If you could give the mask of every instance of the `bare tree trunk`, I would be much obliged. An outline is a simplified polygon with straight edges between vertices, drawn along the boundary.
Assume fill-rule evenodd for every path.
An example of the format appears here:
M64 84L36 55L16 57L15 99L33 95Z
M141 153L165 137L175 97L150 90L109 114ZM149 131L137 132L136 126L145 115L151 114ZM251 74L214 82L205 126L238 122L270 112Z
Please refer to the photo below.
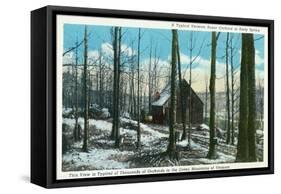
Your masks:
M150 46L149 62L149 70L148 74L149 84L148 82L149 88L148 86L149 92L148 91L149 95L149 115L151 115L151 111L152 97L152 87L151 83L152 85L151 81L152 77L151 79L151 67L152 63L151 65L152 59L152 42Z
M113 40L113 59L114 66L113 75L113 97L112 101L113 107L113 123L112 127L111 138L112 140L116 140L116 132L118 124L118 116L117 112L118 106L117 100L118 90L117 86L118 82L118 44L118 27L114 27Z
M102 56L101 56L102 54L100 50L99 55L99 103L100 107L103 107L104 106L103 101L104 97L103 92L103 76L102 61Z
M118 37L117 60L117 76L116 93L116 122L115 139L115 147L119 148L120 144L120 109L120 83L121 65L121 43L122 31L120 26L118 29Z
M82 149L84 152L88 152L88 130L89 126L88 115L88 93L87 80L88 72L87 68L88 58L88 39L87 26L85 26L84 37L84 68L83 72L84 76L84 81L83 85L84 95L84 132L83 146Z
M184 90L182 81L181 70L180 52L179 45L178 34L176 31L175 35L176 43L176 50L178 66L178 73L179 81L180 93L181 111L181 120L183 129L183 133L181 139L181 140L185 140L187 135L186 132L186 103L184 99Z
M254 38L253 34L247 34L248 38L247 45L248 43L248 53L249 51L248 58L248 103L249 107L248 124L248 134L249 152L249 156L248 160L249 162L253 162L257 161L256 140L256 89L255 68L255 53L254 42Z
M258 101L258 107L257 105L259 113L260 125L260 129L264 130L263 129L264 126L263 121L263 105L264 107L263 103L264 105L263 101L264 103L263 90L264 92L263 86L262 86L260 77L258 77L258 99L257 103Z
M234 67L233 60L234 56L233 51L234 50L233 45L233 37L232 35L230 42L231 46L230 48L230 52L231 56L230 57L231 73L231 143L233 146L235 142L233 141L235 140L234 137L234 119L235 121L234 114L235 101L234 97L235 93L234 88Z
M249 59L248 52L248 41L247 34L242 34L242 41L241 58L241 62L240 83L240 94L239 115L239 128L238 141L237 150L236 161L239 162L244 162L248 161L249 154L248 137L248 114L249 110L248 101L248 57Z
M210 85L209 90L210 88L210 120L209 125L210 129L209 148L207 158L212 159L213 159L217 158L216 147L216 125L215 127L216 119L216 107L215 97L216 93L215 89L216 73L216 54L217 40L220 34L216 35L216 32L212 32L212 37L211 56L211 68Z
M127 112L131 115L132 111L131 112L132 104L132 85L130 79L128 85L129 83L129 99ZM131 77L131 73L130 71L129 77Z
M190 52L189 69L189 87L188 98L189 106L188 104L189 110L189 116L188 131L189 129L188 136L188 146L191 151L191 139L192 123L192 62L193 48L194 50L193 43L193 32L191 32L190 37Z
M92 79L93 80L91 73L88 71L87 85L88 91L88 108L89 110L92 100L91 93L92 91L93 83Z
M146 101L147 103L146 96L146 91L144 88L143 95L143 99L142 97L143 101L142 100L143 107L143 111L145 111L146 107ZM145 117L141 118L144 119L144 118ZM143 116L145 116L144 114Z
M97 67L95 76L96 78L95 77L96 81L95 81L96 83L95 87L96 85L96 92L95 99L97 104L100 104L99 99L100 101L99 94L100 96L99 91L99 74L98 67Z
M123 88L124 90L124 80L123 76L120 76L119 80L120 78L119 84L120 82L119 91L119 102L120 112L122 113L124 109L123 102L124 92ZM120 70L121 72L121 68L122 68L120 65ZM120 87L121 85L121 89Z
M194 34L191 30L190 34L189 53L189 83L188 100L188 146L190 150L192 149L191 144L192 123L193 121L192 112L193 107L192 106L192 68L193 64L200 55L202 49L204 44L204 39L202 42L196 55L197 56L193 56L193 52L196 46L197 45L193 42L196 42L196 38L194 41Z
M157 75L158 77L157 72L157 66L159 61L157 55L157 48L155 45L154 58L154 62L153 66L154 65L153 69L152 78L152 90L154 94L157 92L158 92Z
M205 79L205 121L207 124L208 118L207 119L208 115L207 112L208 110L208 96L209 98L208 91L208 78L206 74Z
M127 94L128 84L125 78L123 78L124 82L123 92L123 96L122 101L123 110L125 113L128 109L127 99L128 95Z
M227 33L226 44L226 101L227 117L227 124L226 122L227 126L226 125L227 129L227 134L226 143L229 144L230 144L230 138L231 136L230 131L231 133L230 128L230 106L229 89L229 76L228 59L229 42L229 32Z
M132 106L133 104L132 109L133 116L135 119L136 115L136 111L137 113L136 108L137 110L136 106L137 102L136 104L135 91L135 79L134 81L135 77L135 74L134 69L133 67L132 78L132 98L133 102Z
M175 132L176 112L176 74L177 70L176 66L177 60L177 56L176 52L177 48L176 42L177 30L172 30L172 51L171 72L171 102L170 111L169 118L170 116L169 123L169 142L167 150L167 152L169 155L169 157L174 159L177 158L176 149L175 136Z
M80 129L78 127L78 46L77 48L78 42L76 41L75 58L75 122L74 137L74 141L76 141L80 140Z
M140 97L140 115L141 117L141 113L143 108L143 87L141 82L139 88L141 89L139 91L140 95L139 99ZM140 80L143 80L144 76L142 75L140 75Z
M133 70L134 72L133 63L132 61L131 67L132 65L131 70L131 84L130 91L131 95L130 93L131 103L130 112L133 118L134 116L134 111L135 103L134 88L134 74Z
M137 121L138 125L137 132L137 149L141 148L140 147L141 142L139 141L141 141L140 126L140 41L141 37L140 33L141 31L139 27L138 36L138 52L137 63L138 73L137 78L138 86L137 91L138 95L137 93L138 98L137 99L138 103L137 108Z

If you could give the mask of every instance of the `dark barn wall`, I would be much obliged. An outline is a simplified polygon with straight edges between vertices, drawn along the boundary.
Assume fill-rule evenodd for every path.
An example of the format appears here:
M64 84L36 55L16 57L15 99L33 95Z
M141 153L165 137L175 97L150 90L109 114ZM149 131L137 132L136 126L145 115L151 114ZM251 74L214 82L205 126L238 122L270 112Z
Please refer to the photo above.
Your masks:
M192 111L191 122L193 124L202 124L203 122L203 105L196 97L193 101L192 99L192 106L191 113Z
M163 124L164 119L163 106L152 106L152 110L153 122L157 124Z
M203 122L203 117L204 105L199 96L195 93L193 89L191 89L191 122L193 125L202 124ZM179 87L177 87L177 103L176 122L181 124L182 120L181 113L182 115L181 107L184 106L186 107L186 123L190 122L189 121L189 91L190 93L189 84L184 80L182 81L183 87L183 94L184 102L182 106L181 102L180 93ZM169 110L168 112L169 106L169 100L162 106L152 106L152 110L153 122L159 124L168 124L169 122L169 115L168 117Z
M203 122L203 115L204 105L200 98L199 97L194 91L195 90L191 89L191 123L194 124L202 124ZM184 102L183 106L187 107L186 108L186 123L190 122L189 121L189 94L190 90L189 85L185 80L182 81L183 87L183 92ZM181 105L182 107L180 95L180 91L178 88L177 93L177 123L181 123L182 122L181 111Z

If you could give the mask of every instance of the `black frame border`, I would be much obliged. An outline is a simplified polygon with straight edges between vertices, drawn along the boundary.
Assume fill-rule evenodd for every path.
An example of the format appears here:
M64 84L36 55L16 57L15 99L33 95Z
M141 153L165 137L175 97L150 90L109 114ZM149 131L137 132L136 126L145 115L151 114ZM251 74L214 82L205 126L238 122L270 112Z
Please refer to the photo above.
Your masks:
M52 6L47 6L31 12L31 182L48 188L99 185L129 183L163 181L192 179L222 177L268 174L274 174L274 20L269 20L211 16L191 15L168 13L144 12L134 11L72 7ZM257 168L230 170L209 171L165 174L140 175L115 177L93 178L83 178L67 180L56 180L56 15L90 16L135 19L156 20L182 22L241 25L267 27L268 29L268 144L268 167L264 168Z

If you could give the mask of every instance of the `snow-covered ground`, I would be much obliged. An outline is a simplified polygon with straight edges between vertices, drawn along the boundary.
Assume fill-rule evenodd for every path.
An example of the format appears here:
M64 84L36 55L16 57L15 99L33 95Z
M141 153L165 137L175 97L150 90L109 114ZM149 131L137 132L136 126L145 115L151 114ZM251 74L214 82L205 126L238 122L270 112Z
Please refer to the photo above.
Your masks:
M112 127L111 119L103 120L89 119L89 152L86 153L81 151L82 145L82 141L80 142L73 143L72 147L63 155L63 171L80 170L87 170L118 169L164 165L169 165L170 163L160 164L164 160L160 158L166 150L168 144L169 130L168 126L141 123L141 150L136 150L137 133L136 129L137 125L137 121L122 117L120 120L120 126L121 144L119 149L114 148L114 142L110 138ZM209 127L203 124L200 130L193 129L190 145L192 149L188 150L188 140L178 141L177 144L177 150L179 150L180 155L178 165L206 164L221 163L228 163L235 162L235 157L236 151L235 146L227 145L223 143L223 140L219 140L217 147L218 158L214 160L210 160L206 158L208 151ZM65 118L62 120L68 127L68 131L64 131L71 139L71 131L73 130L75 123L75 119ZM79 117L78 122L83 129L84 120Z
M121 160L120 159L121 158L125 156L127 157L134 154L133 153L132 151L121 151L117 149L111 149L91 148L88 153L82 152L74 151L63 156L63 161L66 163L71 163L73 168L74 165L76 170L78 168L82 170L93 169L117 169L128 168L129 166L129 162L125 162ZM72 169L70 165L70 170ZM120 160L119 162L118 159Z
M82 170L91 169L107 169L130 168L130 162L128 158L132 157L135 153L131 151L116 149L114 147L114 142L108 139L112 129L112 123L107 120L100 120L90 119L89 122L90 130L95 130L100 132L94 136L89 137L89 144L94 143L103 144L107 149L93 147L89 146L89 152L87 153L81 152L82 142L76 143L74 145L70 151L63 155L63 162L64 170L69 170L78 169ZM168 138L168 134L161 133L152 129L147 125L141 123L141 138L142 150L151 150L153 143L157 142L157 139L163 138ZM135 143L137 139L137 134L136 130L120 127L120 134L126 142L128 138ZM62 122L68 125L70 130L74 128L75 120L68 118L64 118ZM133 125L137 125L137 121L130 120L125 118L121 118L121 123L130 123ZM79 118L78 122L81 126L83 130L84 118ZM67 134L71 134L70 132Z

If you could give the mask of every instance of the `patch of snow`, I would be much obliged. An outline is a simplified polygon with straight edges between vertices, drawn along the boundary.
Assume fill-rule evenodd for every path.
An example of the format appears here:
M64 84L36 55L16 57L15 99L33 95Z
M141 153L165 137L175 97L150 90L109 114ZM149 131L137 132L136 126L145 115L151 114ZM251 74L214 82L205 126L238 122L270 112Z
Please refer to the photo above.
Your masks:
M148 126L148 125L141 123L140 126L143 131L141 134L141 143L147 148L142 148L144 149L149 148L147 149L151 149L151 147L153 144L153 143L157 142L157 139L159 139L163 137L168 137L168 134L165 134L157 131ZM121 134L123 134L125 133L136 137L137 133L135 130L123 129L121 127ZM132 124L136 126L137 126L137 121L131 120L132 119L122 118L124 117L120 118L121 122L131 123Z
M72 110L72 108L63 108L62 111L63 114L69 114Z
M207 151L207 149L199 144L195 143L191 138L190 144L192 149L197 150ZM178 146L183 147L187 147L188 145L188 139L178 142L177 143Z
M137 125L137 121L133 120L132 120L128 118L121 117L120 120L122 122L129 123L133 123L131 124Z
M143 131L143 133L141 133L141 143L145 146L150 147L153 143L156 140L163 137L168 137L168 134L165 134L157 131L144 124L141 123L141 128ZM108 132L111 132L112 128L112 123L108 121L104 120L89 119L89 124L90 126L94 126L96 129ZM120 134L126 136L137 137L137 131L131 129L127 129L120 127ZM63 118L63 122L73 127L74 127L75 123L74 119ZM131 124L136 125L137 125L137 121L125 118L121 117L123 118L120 118L121 122L133 123ZM82 129L83 127L84 120L83 118L79 118L78 122L82 125Z
M104 112L108 112L109 111L108 108L102 108L103 113Z
M110 118L111 115L110 114L108 109L107 108L103 108L101 111L100 119L101 118L102 119L106 119Z
M89 125L91 125L95 127L96 129L106 131L111 131L112 129L112 123L107 121L101 120L89 119Z
M256 129L256 134L259 135L263 135L263 130L258 129L257 131Z
M126 135L124 134L131 136L136 136L137 132L133 130L127 129L125 129L121 127L120 130L120 134L122 135Z
M152 129L148 126L144 124L141 124L141 128L145 131L149 133L154 137L157 138L168 137L168 135L157 131Z
M103 139L96 139L95 137L91 137L90 139L95 141L96 142L101 143L107 145L114 145L114 141L113 140ZM98 136L97 138L99 138Z
M201 128L209 130L209 126L205 124L201 124L200 126Z
M178 144L176 145L183 147L187 147L188 145L188 139L184 140L176 143Z
M208 149L204 147L199 144L195 143L192 139L191 142L191 147L192 149L196 149L206 151L208 151Z
M192 136L197 137L203 139L209 139L209 134L203 134L205 135L197 134L192 134Z
M84 152L78 152L68 153L64 155L63 156L63 161L65 162L69 162L76 167L86 166L90 166L94 168L95 169L101 170L110 169L120 169L129 168L129 162L125 161L124 162L120 161L113 160L114 157L121 158L119 157L132 155L135 153L128 151L120 151L117 149L99 149L93 148L95 149L91 149L88 153Z
M107 131L111 131L112 129L112 123L104 120L89 119L89 124L90 126L94 126L97 129ZM70 126L70 127L74 127L75 123L75 119L65 118L63 118L63 123L64 123ZM78 117L78 122L81 126L83 129L84 122L84 118L80 117L79 119Z
M100 106L97 104L92 104L91 103L90 108L100 109Z
M158 140L164 137L167 137L168 139L168 134L165 134L155 130L144 124L141 124L141 127L145 133L142 133L141 136L141 141L144 146L146 146L147 147L142 149L151 149L151 145L152 147L154 143L158 142Z
M199 161L204 163L207 164L211 164L224 163L233 162L235 161L235 157L231 155L227 155L220 152L218 152L218 158L216 159L200 158Z
M160 138L163 137L167 137L167 135L159 132L150 128L148 125L141 123L140 124L141 129L143 129L143 131L150 133L152 136ZM137 121L132 120L125 118L121 118L121 121L131 123L135 125L137 125Z
M74 127L75 123L75 119L67 118L63 118L63 123L64 123L70 126L70 127ZM78 117L78 122L81 126L84 122L84 119L80 117L79 119Z
M127 119L130 119L131 118L129 113L128 112L124 112L120 115L123 117Z

